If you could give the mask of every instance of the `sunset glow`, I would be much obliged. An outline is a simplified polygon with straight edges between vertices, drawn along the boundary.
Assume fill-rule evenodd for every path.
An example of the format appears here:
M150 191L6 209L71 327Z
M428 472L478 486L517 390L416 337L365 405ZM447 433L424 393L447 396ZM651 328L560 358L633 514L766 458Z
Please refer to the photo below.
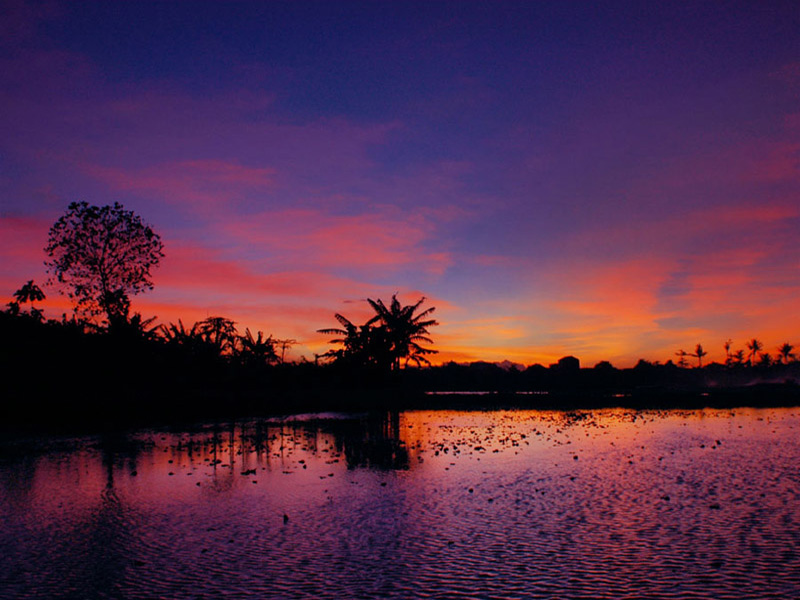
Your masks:
M132 310L165 323L226 316L240 327L298 341L287 358L313 357L328 350L330 337L316 331L333 325L337 311L356 321L371 314L365 298L399 298L436 307L434 362L482 360L548 364L572 354L588 367L603 359L625 368L642 358L664 362L702 342L712 360L723 361L725 339L741 349L755 335L773 355L782 342L800 343L800 57L798 50L800 11L794 2L646 5L638 4L410 2L79 3L10 1L0 9L0 298L3 303L29 278L45 287L45 315L55 318L70 310L69 300L44 285L46 232L73 200L99 205L121 202L161 234L165 257L153 275L155 290L133 298Z

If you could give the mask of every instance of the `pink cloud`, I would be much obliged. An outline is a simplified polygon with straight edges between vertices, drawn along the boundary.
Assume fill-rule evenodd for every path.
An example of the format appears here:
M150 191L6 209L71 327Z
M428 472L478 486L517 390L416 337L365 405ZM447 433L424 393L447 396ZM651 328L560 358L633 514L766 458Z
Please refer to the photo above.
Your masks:
M155 276L155 280L158 285L171 290L202 293L214 292L222 297L256 297L265 299L278 297L319 298L338 290L348 290L357 294L367 290L363 284L353 280L334 276L322 271L279 270L257 269L258 265L238 258L222 258L219 253L199 245L173 243L167 249L167 256Z
M704 255L715 250L721 245L727 248L733 245L749 248L755 255L761 252L769 252L774 245L785 239L793 219L800 218L800 207L796 202L777 198L760 202L739 202L697 208L659 219L652 219L637 223L634 227L629 223L606 225L593 229L576 231L561 241L566 255L580 254L596 259L610 253L617 257L646 256L691 257L697 253Z
M739 173L740 180L748 182L767 182L800 181L800 143L773 142L768 144L761 144L761 154L758 148L751 148L752 155L746 160L742 160L743 167Z
M193 160L165 164L133 170L92 165L87 165L84 169L87 174L103 182L113 190L144 192L152 196L164 199L171 202L196 204L200 203L212 205L228 202L242 197L249 192L270 190L273 186L274 169L260 167L249 167L233 162L218 160Z
M437 229L435 222L417 215L405 215L397 209L386 208L381 212L351 215L333 214L325 210L295 209L276 211L249 218L246 222L232 221L227 224L226 233L231 238L263 250L265 256L278 256L289 264L313 265L317 268L337 268L358 271L380 271L410 268L433 275L441 275L452 262L448 252L427 249L425 245L435 237Z
M0 285L2 289L0 294L9 296L24 283L30 279L35 279L39 285L43 285L46 277L45 270L43 263L45 256L43 249L47 241L47 233L51 224L38 217L0 216Z

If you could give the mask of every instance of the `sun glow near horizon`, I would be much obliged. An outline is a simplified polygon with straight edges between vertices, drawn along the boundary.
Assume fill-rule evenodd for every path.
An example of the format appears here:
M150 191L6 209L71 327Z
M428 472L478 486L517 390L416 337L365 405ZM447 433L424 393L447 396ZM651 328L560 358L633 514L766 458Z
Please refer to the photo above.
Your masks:
M592 13L555 4L377 4L354 10L347 2L320 5L313 19L299 6L242 2L236 12L223 5L51 4L46 8L24 0L13 0L0 19L0 89L4 90L0 115L0 293L6 299L28 279L44 283L43 252L48 229L73 200L101 206L118 201L150 223L164 240L166 257L154 275L155 290L132 299L134 309L163 323L226 316L240 328L300 341L288 356L312 360L330 346L317 329L333 326L336 311L359 320L366 298L428 298L441 325L431 331L439 351L432 362L488 360L548 364L565 355L578 356L586 367L605 359L624 368L642 359L665 362L700 343L720 362L727 338L738 348L757 336L771 353L783 342L800 343L800 171L797 167L798 69L794 5L776 2L769 8L661 5L642 11L598 6ZM47 315L57 318L70 307L48 288Z

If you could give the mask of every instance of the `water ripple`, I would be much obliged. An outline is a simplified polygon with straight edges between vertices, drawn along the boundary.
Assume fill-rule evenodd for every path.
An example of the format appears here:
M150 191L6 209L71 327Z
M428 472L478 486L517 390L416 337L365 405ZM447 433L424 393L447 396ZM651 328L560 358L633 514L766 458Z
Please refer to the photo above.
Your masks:
M527 411L489 412L414 412L386 416L241 423L182 432L141 432L126 440L79 439L72 449L2 457L0 464L0 595L4 598L618 598L774 598L800 596L800 447L796 444L800 412L783 410L546 413Z

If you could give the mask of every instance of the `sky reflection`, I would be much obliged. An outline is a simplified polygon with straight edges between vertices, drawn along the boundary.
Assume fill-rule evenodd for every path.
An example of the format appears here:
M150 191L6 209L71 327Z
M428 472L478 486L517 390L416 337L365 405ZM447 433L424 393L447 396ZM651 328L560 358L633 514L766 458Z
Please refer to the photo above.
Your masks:
M0 467L0 585L23 597L54 598L78 592L90 599L108 594L133 598L167 595L182 598L229 593L262 598L406 597L424 594L537 598L564 596L740 597L743 584L756 596L794 596L800 588L800 529L795 508L800 503L797 438L800 416L795 409L633 412L614 409L571 413L524 411L467 412L419 411L384 415L287 421L256 421L191 429L69 440L76 449L6 447Z

